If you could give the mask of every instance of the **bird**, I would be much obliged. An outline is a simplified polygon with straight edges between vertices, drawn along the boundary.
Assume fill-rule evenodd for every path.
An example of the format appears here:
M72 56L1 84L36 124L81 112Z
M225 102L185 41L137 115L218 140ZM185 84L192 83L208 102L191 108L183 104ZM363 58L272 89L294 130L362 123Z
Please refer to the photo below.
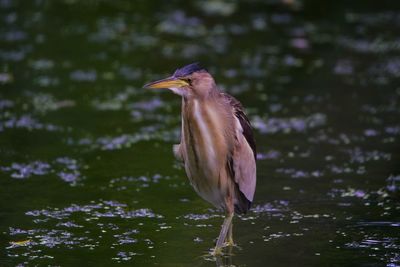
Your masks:
M250 208L254 197L256 185L256 145L251 124L244 111L242 104L232 96L220 90L211 74L206 69L196 62L177 69L170 77L145 84L143 88L156 89L168 89L182 98L181 107L181 139L179 144L173 145L173 153L177 160L182 162L190 183L198 195L219 209L225 211L225 217L214 249L211 250L212 255L223 255L223 247L236 245L233 241L232 220L235 214L245 214Z

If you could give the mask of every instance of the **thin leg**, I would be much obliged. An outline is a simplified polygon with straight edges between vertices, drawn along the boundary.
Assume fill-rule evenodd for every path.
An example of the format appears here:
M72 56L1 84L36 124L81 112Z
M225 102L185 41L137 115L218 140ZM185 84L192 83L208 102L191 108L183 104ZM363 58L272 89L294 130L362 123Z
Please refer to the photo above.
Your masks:
M233 223L231 222L228 233L227 244L227 246L233 246L235 245L233 239Z
M221 231L219 237L217 241L216 247L223 247L224 242L225 242L228 231L233 217L233 213L231 214L230 214L224 219L224 223L223 223Z
M230 224L231 224L234 213L230 213L232 214L227 215L222 226L222 228L217 241L216 246L213 253L214 255L218 255L222 254L222 248L226 239L227 234L229 230Z

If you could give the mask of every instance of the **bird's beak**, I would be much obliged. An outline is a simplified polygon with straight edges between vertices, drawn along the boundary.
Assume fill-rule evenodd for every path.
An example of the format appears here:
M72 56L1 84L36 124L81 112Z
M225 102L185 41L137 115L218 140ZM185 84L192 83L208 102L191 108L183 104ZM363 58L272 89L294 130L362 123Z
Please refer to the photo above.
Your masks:
M187 86L190 84L185 81L172 76L164 79L152 82L144 85L143 87L146 88L158 89L159 88L178 88L186 86Z

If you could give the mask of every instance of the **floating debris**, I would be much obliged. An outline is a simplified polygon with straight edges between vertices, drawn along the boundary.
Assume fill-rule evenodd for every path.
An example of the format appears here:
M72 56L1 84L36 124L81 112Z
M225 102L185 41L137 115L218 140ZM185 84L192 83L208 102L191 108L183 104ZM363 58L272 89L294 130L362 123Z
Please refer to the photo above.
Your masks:
M70 73L70 79L74 81L93 82L96 81L97 77L97 72L94 70L86 70L88 71L82 70L77 70Z
M14 106L14 102L10 100L4 99L0 99L0 110L8 109L13 107Z
M14 78L12 74L10 73L0 73L0 84L7 84L13 82Z
M35 161L30 163L25 164L19 163L12 163L11 166L7 167L1 167L1 170L7 172L12 172L11 177L18 179L23 179L31 177L33 175L44 175L49 173L50 171L50 164L43 162L39 161Z
M214 214L186 214L188 215L184 215L183 218L196 221L201 220L208 220L212 218L219 218L223 217L222 215Z
M342 59L337 62L334 68L334 73L340 75L350 75L353 73L354 69L352 62L350 60L346 60Z
M183 35L189 37L195 37L204 36L206 33L206 29L202 22L199 18L195 17L190 17L186 15L184 11L180 10L177 10L173 12L168 14L167 13L167 17L157 25L157 29L159 32L179 35Z
M280 152L276 150L271 150L266 153L257 153L257 160L272 159L277 159L282 157L282 156L281 152Z
M307 39L303 38L293 38L290 42L290 44L291 46L300 50L306 50L310 48L309 41Z
M12 246L8 248L11 248L25 246L29 245L31 242L32 241L28 239L28 240L15 241L11 241L10 244Z
M117 136L112 137L108 136L100 137L96 139L92 139L84 138L77 141L76 142L70 141L70 144L76 144L84 146L88 146L92 149L111 150L117 150L127 148L129 148L133 145L139 142L146 141L162 141L171 142L179 139L180 132L178 127L170 130L158 130L163 126L153 126L140 128L135 134L124 134Z
M390 175L388 179L387 177L387 185L386 187L389 192L396 192L400 191L400 175Z
M400 51L400 39L386 41L380 38L370 40L366 39L358 39L347 37L340 37L337 41L338 44L344 47L360 53L383 53Z
M33 69L38 70L48 70L53 68L54 66L55 65L53 60L49 59L39 59L31 62L31 65Z
M320 127L326 124L326 114L316 113L308 117L300 118L269 118L266 120L261 119L260 117L256 117L252 119L252 126L262 133L267 134L274 134L280 132L284 133L299 132L304 132L308 130Z
M192 240L196 243L200 243L203 242L203 239L199 238L201 237L197 237Z
M153 184L159 183L160 180L168 180L171 178L168 176L161 176L160 174L156 174L152 176L144 176L136 177L126 176L118 178L114 178L110 180L109 185L109 187L114 188L118 191L132 190L136 191L140 191L141 188L145 188L149 187Z
M31 97L34 110L42 114L47 112L57 110L61 108L69 107L73 107L75 104L75 102L71 100L63 100L59 101L54 98L55 97L50 94L33 94L29 97Z
M105 201L97 203L93 203L86 205L80 205L74 204L70 206L66 207L62 209L51 209L33 210L26 212L26 215L37 217L42 217L52 219L60 220L68 218L75 213L81 213L89 218L92 217L100 218L105 217L105 218L116 217L125 219L142 218L155 218L159 219L164 217L154 213L149 209L126 210L128 205L114 201Z
M288 175L292 178L312 178L312 177L316 178L321 177L324 175L324 171L318 170L310 171L298 170L291 168L279 168L275 170L277 173L281 173L287 175Z
M2 119L0 115L0 132L5 131L5 129L16 129L37 130L44 130L52 132L56 131L60 131L63 129L60 127L52 124L48 124L42 123L35 119L30 115L29 116L28 114L19 116L11 115Z
M346 153L348 153L350 157L350 162L355 163L365 163L371 161L380 161L378 160L390 161L392 157L391 153L387 153L380 151L376 150L370 151L365 151L361 149L363 148L357 147L353 149L346 150Z
M207 0L205 1L197 1L197 7L201 10L207 15L224 16L229 16L231 15L237 10L238 6L236 2L232 2L217 0Z
M37 176L50 175L54 173L64 181L72 185L76 185L78 181L83 178L80 172L81 167L77 160L70 158L66 157L62 157L56 159L50 163L39 161L35 161L28 163L13 163L9 166L0 166L0 170L4 172L11 173L10 176L17 179L25 179L29 178L33 176Z

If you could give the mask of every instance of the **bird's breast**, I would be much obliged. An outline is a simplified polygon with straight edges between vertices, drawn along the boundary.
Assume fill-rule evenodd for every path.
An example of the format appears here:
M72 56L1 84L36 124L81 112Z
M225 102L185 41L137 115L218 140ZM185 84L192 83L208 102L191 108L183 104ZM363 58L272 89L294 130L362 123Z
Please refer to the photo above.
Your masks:
M184 104L182 111L182 143L184 147L185 168L188 176L192 184L198 192L218 187L221 170L225 168L228 151L227 139L225 125L226 127L226 118L222 115L224 114L216 104L197 100L193 100Z

